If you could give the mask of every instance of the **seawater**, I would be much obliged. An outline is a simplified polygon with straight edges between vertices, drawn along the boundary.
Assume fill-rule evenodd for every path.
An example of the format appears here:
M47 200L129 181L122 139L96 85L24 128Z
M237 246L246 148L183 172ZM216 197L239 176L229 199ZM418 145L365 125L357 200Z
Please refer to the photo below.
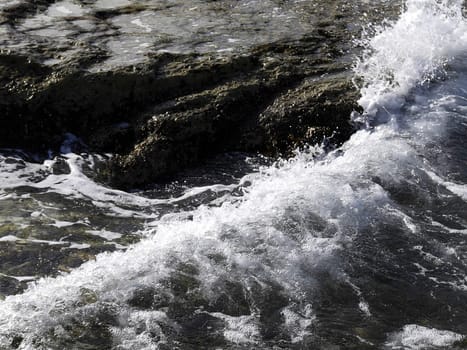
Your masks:
M79 223L111 242L130 232L139 234L141 241L124 247L114 241L115 250L97 255L95 259L67 272L30 283L27 290L0 301L0 348L39 349L87 348L142 349L269 349L273 348L414 349L461 348L467 335L467 142L467 24L460 1L407 0L399 20L374 28L360 43L367 47L355 66L356 83L361 87L363 113L351 116L361 128L341 147L327 154L319 147L311 147L291 159L266 166L251 165L255 170L242 177L219 184L175 190L169 198L112 190L95 183L85 172L97 159L72 153L61 156L71 171L61 175L49 171L54 161L38 164L3 161L1 202L40 208L27 213L35 217L47 217L51 226L65 227ZM65 220L52 202L58 197L64 199L77 214ZM114 219L122 225L117 232L103 230ZM94 210L102 214L104 223L89 218ZM0 239L14 241L22 239L11 234ZM74 237L62 238L69 249ZM17 223L26 225L20 214Z

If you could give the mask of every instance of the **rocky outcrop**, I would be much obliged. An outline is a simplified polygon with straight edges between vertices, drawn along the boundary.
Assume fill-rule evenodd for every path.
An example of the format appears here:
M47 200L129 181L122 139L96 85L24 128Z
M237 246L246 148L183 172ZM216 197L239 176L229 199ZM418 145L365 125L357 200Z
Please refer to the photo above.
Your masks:
M233 151L261 152L270 155L289 155L290 151L308 142L321 142L324 136L334 136L334 141L338 143L348 137L352 130L349 120L350 113L356 108L357 93L346 74L335 74L320 78L321 70L311 63L309 68L317 70L313 78L291 68L283 71L281 65L266 72L264 68L252 72L243 79L236 79L198 93L178 98L162 106L158 106L144 118L145 122L136 133L136 139L140 140L130 152L116 157L112 163L111 176L118 186L137 185L147 182L147 179L164 177L185 166L195 164L204 158L211 156L218 152ZM337 71L341 73L342 67L336 67Z
M198 1L189 9L183 3L163 4L151 1L131 5L124 1L110 9L103 0L91 5L86 2L22 1L0 5L0 41L4 49L0 54L0 147L18 147L34 150L58 149L66 132L78 135L91 151L116 153L114 159L102 173L101 178L118 187L139 186L162 178L220 152L233 151L261 152L270 155L288 155L290 151L306 143L320 142L325 136L338 143L347 138L352 130L348 116L356 108L357 92L352 83L349 71L353 57L352 35L358 34L363 5L344 1L326 1L319 6L305 2L250 8L252 2L231 3L225 0L217 2ZM257 14L275 8L269 21Z

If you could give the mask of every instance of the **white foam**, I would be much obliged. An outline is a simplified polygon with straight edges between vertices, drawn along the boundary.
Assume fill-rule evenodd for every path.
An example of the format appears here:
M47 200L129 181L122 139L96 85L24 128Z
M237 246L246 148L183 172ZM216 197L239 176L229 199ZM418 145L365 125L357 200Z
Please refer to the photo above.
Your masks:
M1 163L3 180L0 186L3 190L26 186L45 190L59 194L65 197L90 201L97 207L104 209L110 215L125 217L130 217L153 218L157 217L157 211L145 213L140 210L142 208L149 208L161 204L167 203L167 200L153 200L126 192L112 189L101 185L95 182L84 174L81 167L89 160L82 156L72 153L61 155L70 169L70 174L53 175L50 170L57 159L51 160L47 160L42 164L26 163L24 167L19 167L15 164ZM37 173L43 178L39 182L37 179ZM41 215L40 211L31 214L34 215ZM62 149L68 152L70 148ZM135 210L129 209L134 206Z
M35 280L38 278L35 276L9 276L21 282L30 282Z
M434 329L412 324L403 327L402 331L390 335L388 340L385 345L393 349L403 349L418 350L436 347L445 347L452 346L455 342L463 339L463 336L454 332L443 330Z
M359 309L368 317L372 316L369 305L366 301L360 301L358 307L359 305Z
M81 6L71 1L60 1L50 6L47 12L48 15L52 17L60 17L77 16L81 16L86 13L86 10Z
M76 243L70 242L70 245L66 248L71 249L79 249L77 250L87 249L91 247L90 244L82 243Z
M59 306L70 317L79 310L72 311L81 288L86 287L94 291L101 299L118 304L121 312L129 312L122 301L137 284L155 283L170 274L174 267L170 262L175 258L180 261L195 260L200 270L199 280L204 284L203 291L209 295L210 285L218 278L231 275L233 270L238 276L238 280L247 282L251 275L276 283L286 290L290 298L302 299L304 290L313 290L314 281L310 272L324 263L325 267L340 247L341 238L346 239L341 228L356 227L368 219L377 203L387 200L386 194L377 186L369 182L363 186L352 186L352 182L362 183L355 176L359 169L343 174L342 167L355 162L349 158L355 156L352 148L345 156L329 161L313 162L309 155L303 153L297 158L278 167L264 168L261 173L247 176L252 183L243 199L217 207L202 206L192 212L192 220L166 220L157 221L145 240L123 252L103 254L67 275L41 280L22 295L7 297L0 309L0 335L18 331L25 339L25 344L32 344L34 338L41 335L49 328L58 326L64 319L53 317L51 311ZM299 218L310 213L335 222L336 234L325 237L305 226L299 236L294 237L280 227L281 221L289 217L290 212ZM225 265L213 264L208 255L220 252L226 259ZM307 266L305 275L299 266ZM376 160L374 155L367 156Z
M107 240L112 240L120 238L122 235L122 234L106 230L86 230L85 232L96 236L101 237Z
M9 278L13 278L20 282L30 282L35 280L38 278L35 276L18 276L8 275L1 273L0 272L0 276L9 277Z
M281 313L285 320L285 326L291 339L291 343L298 343L302 341L306 336L311 334L311 327L316 318L313 313L313 309L311 304L307 304L303 309L305 313L299 313L291 307L287 307L282 310Z
M455 194L464 200L467 201L467 185L461 184L457 184L450 181L447 181L443 179L432 171L427 171L427 173L431 178L431 179L439 184L443 185L445 187L451 192Z
M222 313L210 313L210 315L223 320L226 325L224 331L224 335L225 339L235 344L253 344L257 343L260 338L260 330L259 330L257 317L249 315L247 316L237 316L237 317L226 315Z
M72 226L76 224L76 222L64 221L58 220L54 220L54 223L50 224L52 226L59 228L68 227Z
M406 10L396 22L376 28L377 35L366 41L367 53L364 57L356 66L356 73L363 78L364 85L361 90L362 96L359 102L364 109L367 116L375 116L377 112L386 112L390 115L402 106L409 91L418 85L430 80L438 74L445 64L453 57L465 51L467 44L467 25L462 13L462 0L443 0L439 1L421 0L406 0Z
M459 234L463 234L467 235L467 228L465 229L453 229L446 226L438 222L434 221L432 221L431 225L439 227L449 232L450 233Z
M148 33L152 32L152 29L150 25L144 24L140 18L139 18L132 20L131 23L136 25L137 26L142 28Z
M14 242L18 240L19 240L19 238L15 236L11 235L6 235L8 236L4 236L0 238L0 241L3 242Z
M48 240L28 239L22 239L17 237L13 235L8 235L0 238L0 242L15 242L23 244L30 243L40 244L57 245L64 245L69 246L69 242L63 241L52 241Z

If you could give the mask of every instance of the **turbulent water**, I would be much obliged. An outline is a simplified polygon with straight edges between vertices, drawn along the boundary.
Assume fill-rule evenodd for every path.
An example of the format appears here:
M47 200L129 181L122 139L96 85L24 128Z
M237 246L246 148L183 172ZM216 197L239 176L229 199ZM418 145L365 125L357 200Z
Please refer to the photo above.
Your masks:
M4 277L19 284L45 274L54 276L30 282L27 289L0 302L0 348L39 349L296 349L449 349L466 347L467 323L467 142L467 22L462 13L462 1L407 0L399 20L368 30L360 44L367 48L355 65L356 83L361 86L363 113L351 116L360 128L342 147L327 154L317 146L299 153L293 159L265 166L260 159L245 159L236 154L211 163L208 168L170 184L149 191L129 193L108 189L92 181L90 175L102 156L76 155L64 144L62 156L41 164L26 161L15 151L4 152L1 161L0 214L4 223L0 238ZM31 246L42 246L40 253ZM8 258L9 249L16 256Z

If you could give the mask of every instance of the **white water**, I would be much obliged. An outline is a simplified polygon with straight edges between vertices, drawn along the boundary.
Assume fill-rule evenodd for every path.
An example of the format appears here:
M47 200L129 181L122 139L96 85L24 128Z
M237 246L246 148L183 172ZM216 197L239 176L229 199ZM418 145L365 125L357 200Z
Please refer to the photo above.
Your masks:
M462 336L453 332L433 329L416 325L406 325L402 331L391 335L389 341L385 344L387 348L418 350L434 347L448 347L456 341L462 340Z
M287 297L289 304L282 309L284 324L293 342L299 342L312 332L315 317L313 301L321 283L317 276L324 271L340 282L348 280L340 259L340 251L351 249L355 235L375 221L394 216L406 227L408 234L417 234L417 227L409 216L400 212L381 183L417 182L423 173L448 190L451 196L458 196L465 201L464 185L445 179L431 162L426 148L444 137L452 112L467 96L467 71L462 59L467 52L467 24L461 13L461 1L408 0L406 10L398 21L379 30L374 38L367 40L368 53L356 66L356 74L363 77L364 85L360 102L366 113L355 119L367 122L367 127L359 131L337 151L324 156L318 148L299 154L292 160L268 167L241 180L240 185L250 183L241 198L230 198L218 207L201 206L192 212L164 216L148 222L144 240L125 251L103 254L69 273L58 277L43 279L34 284L23 294L9 297L0 303L0 347L8 348L13 336L20 335L24 338L19 349L35 349L51 340L51 329L55 335L66 334L63 325L74 319L90 319L108 304L116 310L120 322L112 328L115 344L120 349L152 349L168 340L161 326L172 323L165 310L138 310L125 303L133 291L142 286L151 286L165 290L163 282L173 274L180 261L197 267L196 279L201 282L200 293L210 300L216 298L216 285L225 280L238 281L248 293L254 294L255 285L276 288ZM70 175L52 176L34 186L48 188L59 194L94 198L94 205L109 205L135 203L143 207L162 203L140 198L135 194L113 193L106 198L100 187L88 187L91 182L74 167ZM218 313L210 313L225 322L224 336L229 342L255 346L262 343L260 331L260 312L252 307L251 314L236 317ZM435 337L422 336L408 343L426 346L447 346L463 336L443 333L442 345ZM363 314L371 318L371 305L366 302L355 287ZM83 303L83 291L90 290L96 298L95 302ZM160 335L159 344L150 336L155 332ZM399 343L391 343L391 337L385 345L397 347ZM406 326L406 332L417 328ZM68 160L78 160L70 154ZM434 81L442 76L445 81Z

